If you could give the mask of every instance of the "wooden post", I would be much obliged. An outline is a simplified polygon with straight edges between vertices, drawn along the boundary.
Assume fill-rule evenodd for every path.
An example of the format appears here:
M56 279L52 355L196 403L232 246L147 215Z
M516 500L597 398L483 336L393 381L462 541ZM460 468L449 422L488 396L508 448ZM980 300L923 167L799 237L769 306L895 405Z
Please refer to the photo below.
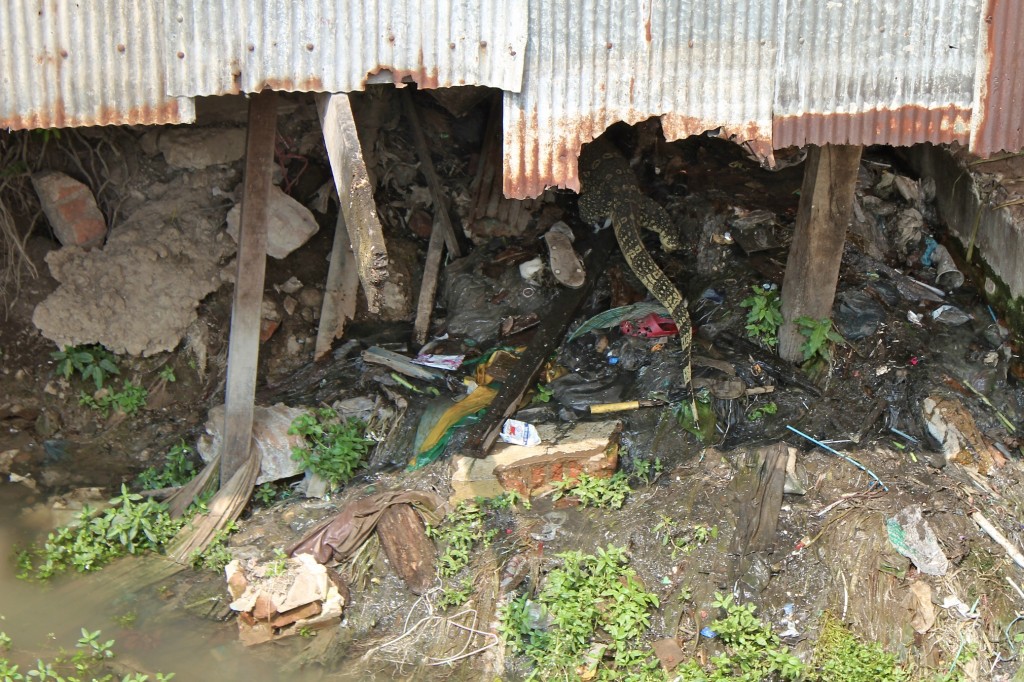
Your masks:
M413 342L421 347L426 342L430 326L431 316L435 302L443 251L445 244L444 232L441 225L441 221L435 219L428 247L414 324Z
M270 90L251 96L249 104L246 156L237 256L237 271L230 327L225 405L226 409L220 480L221 486L225 486L235 472L248 461L252 430L255 388L257 373L260 320L265 279L267 198L272 184L273 156L277 114L276 94Z
M379 311L382 284L389 278L389 264L383 230L379 220L368 171L366 167L348 95L342 93L318 95L317 102L326 149L338 192L340 204L356 261L358 273L366 298L368 311L375 314Z
M346 323L355 317L357 301L357 292L359 281L357 267L343 213L339 209L325 292L313 359L318 361L330 351L333 341L343 335Z
M794 362L803 361L802 345L804 340L795 321L802 316L818 319L830 316L836 290L846 231L851 219L854 193L862 147L853 145L826 145L822 147L811 147L806 162L794 237L789 253L781 296L783 320L779 335L779 353L782 358Z

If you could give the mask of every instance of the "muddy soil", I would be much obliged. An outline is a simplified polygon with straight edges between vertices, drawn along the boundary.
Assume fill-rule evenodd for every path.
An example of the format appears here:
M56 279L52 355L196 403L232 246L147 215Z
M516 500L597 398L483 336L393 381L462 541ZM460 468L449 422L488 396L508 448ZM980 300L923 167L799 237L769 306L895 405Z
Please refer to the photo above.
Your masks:
M926 237L944 237L926 192L905 196L893 178L907 178L898 153L885 149L866 150L858 187L858 214L848 240L834 317L847 342L836 346L824 371L815 380L747 339L745 298L781 285L800 189L802 165L768 173L728 142L707 136L666 144L651 123L611 132L632 158L642 188L667 209L689 250L663 255L653 234L647 247L689 300L695 327L696 376L710 383L731 373L747 389L774 385L774 393L710 398L716 427L701 441L681 425L672 406L624 412L619 469L632 475L630 496L621 510L597 510L540 497L531 508L496 511L488 522L498 535L464 573L474 584L472 625L431 618L438 592L418 597L396 576L382 552L370 553L339 627L254 648L242 648L221 575L190 573L115 604L54 603L47 590L0 574L4 628L15 640L38 643L61 622L70 637L85 625L117 639L136 669L176 671L179 679L207 679L212 668L227 679L324 679L520 679L530 671L493 641L498 604L523 590L535 591L562 551L622 545L645 586L659 596L648 638L676 637L688 655L707 656L716 646L698 635L718 615L709 605L718 591L750 603L796 653L809 661L824 612L835 614L859 635L892 651L921 678L952 666L965 679L1009 679L1018 670L1015 616L1021 611L1020 570L970 517L979 510L1018 548L1024 544L1024 479L1018 433L1024 413L1018 346L970 280L943 300L969 316L956 326L931 317L940 304L916 298L890 267L931 283L936 272L919 261ZM36 307L58 288L44 261L58 246L40 223L26 246L40 276L26 279L0 330L0 464L20 482L0 482L0 546L31 542L54 525L51 496L90 486L115 491L182 441L194 446L211 408L222 403L232 286L226 284L204 297L175 349L117 358L122 372L151 390L139 415L102 417L79 402L84 383L59 377L51 353L58 349L31 323ZM337 207L315 214L321 231L285 260L268 259L266 296L281 324L261 346L258 403L313 406L365 395L399 418L355 480L325 500L283 499L297 480L279 483L277 501L252 502L230 544L234 556L266 560L352 501L381 490L414 489L449 495L455 437L445 456L417 471L405 471L427 398L351 351L318 365L311 362ZM436 162L456 216L478 252L470 269L488 295L477 314L486 317L528 289L551 297L558 287L550 273L524 285L515 266L546 253L540 237L556 219L566 220L585 241L571 193L549 192L519 239L492 237L487 220L470 223L471 188L487 118L485 104L458 118L417 92ZM433 209L400 108L384 93L359 104L369 133L368 158L398 277L386 323L362 311L344 338L409 353L410 320L427 241L415 215ZM672 396L682 377L676 340L627 337L616 327L562 344L556 362L582 381L519 414L533 423L587 420L580 403ZM118 130L92 150L137 159L123 212L129 218L149 192L212 199L196 174L167 166L147 130ZM307 206L330 176L310 100L293 98L282 121L281 181ZM889 542L889 521L908 511L920 511L950 566L942 575L926 574ZM767 503L758 493L773 444L783 443L788 490L775 510L777 525L767 538L750 529L750 509ZM645 298L644 288L617 253L578 319ZM959 452L946 457L927 427L929 398L965 440ZM199 123L218 128L244 121L244 104L231 100L206 103ZM530 331L514 339L452 337L447 347L474 357L487 347L529 342ZM433 332L467 310L444 309L454 293L449 277L465 264L447 267ZM529 577L519 588L499 589L499 577L519 565ZM463 392L461 371L434 386L443 399ZM712 538L673 546L697 529L715 529ZM69 166L52 148L38 156L49 167ZM787 429L795 428L854 460L854 464ZM232 280L228 255L216 259L224 281ZM920 217L917 237L906 219L912 208ZM292 276L303 282L298 294L287 293ZM240 163L218 173L237 180ZM64 155L81 150L68 140Z

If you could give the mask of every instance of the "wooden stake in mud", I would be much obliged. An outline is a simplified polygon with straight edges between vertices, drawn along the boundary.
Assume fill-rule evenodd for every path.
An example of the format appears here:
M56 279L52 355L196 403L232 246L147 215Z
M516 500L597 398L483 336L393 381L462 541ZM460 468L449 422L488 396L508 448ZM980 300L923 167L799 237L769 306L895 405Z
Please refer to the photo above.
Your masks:
M779 333L779 354L784 359L794 362L803 360L802 346L804 339L795 320L805 316L816 320L830 316L838 281L839 271L847 227L850 223L853 209L853 198L862 147L854 145L811 146L806 162L794 237L788 258L782 292L783 324Z
M248 459L252 431L254 400L257 371L260 319L265 279L267 198L272 184L274 142L276 131L276 94L270 90L250 97L244 178L237 256L237 271L229 339L223 456L220 476L221 486L226 485L233 475Z

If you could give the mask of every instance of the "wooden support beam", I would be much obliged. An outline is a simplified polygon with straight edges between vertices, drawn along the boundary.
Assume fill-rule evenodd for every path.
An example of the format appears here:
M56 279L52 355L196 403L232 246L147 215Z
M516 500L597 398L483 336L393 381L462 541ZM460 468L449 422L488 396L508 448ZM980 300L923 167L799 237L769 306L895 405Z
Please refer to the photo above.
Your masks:
M381 287L389 275L387 250L373 195L373 187L370 181L349 100L347 94L326 94L318 96L317 101L326 148L339 196L339 201L357 264L357 270L367 301L368 310L373 313L379 312Z
M410 90L406 88L401 91L403 111L410 124L421 165L421 169L428 183L435 209L435 223L434 230L438 229L439 223L446 246L454 259L462 256L461 251L447 208L446 195L435 170L427 141L420 124Z
M804 339L795 320L804 316L816 319L830 317L836 290L846 231L852 217L854 193L862 147L853 145L826 145L822 147L811 147L806 161L794 237L788 257L782 292L783 323L779 335L779 354L784 359L797 363L804 358L801 349Z
M445 243L440 221L435 219L428 246L413 331L413 342L421 347L425 343L428 335L432 312L434 307L442 257Z
M359 280L355 256L353 252L344 217L344 213L339 211L336 226L324 298L321 313L313 360L320 360L330 351L333 341L343 336L346 323L355 317Z
M559 345L582 303L586 299L603 270L609 254L614 247L614 232L606 228L589 245L589 252L585 260L586 276L584 284L579 289L562 289L548 309L532 340L514 368L509 372L501 392L493 401L481 421L470 428L461 454L476 458L486 457L494 443L505 420L514 414L527 390L531 388L540 369Z
M274 143L276 134L277 106L276 94L270 90L250 96L244 179L237 254L237 270L230 328L226 390L226 409L220 482L223 487L249 459L258 358L260 322L265 279L266 247L267 199L272 185Z

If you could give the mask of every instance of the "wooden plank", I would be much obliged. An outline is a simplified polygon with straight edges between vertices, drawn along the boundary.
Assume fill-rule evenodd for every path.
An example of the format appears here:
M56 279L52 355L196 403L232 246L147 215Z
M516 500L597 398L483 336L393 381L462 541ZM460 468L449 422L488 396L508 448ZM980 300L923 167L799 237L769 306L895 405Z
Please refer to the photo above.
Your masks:
M776 443L757 450L757 466L744 468L736 477L732 486L737 490L737 525L729 553L741 556L756 552L770 551L774 545L784 489L788 451L785 443Z
M317 101L326 148L337 189L341 208L356 261L358 274L366 296L368 310L373 313L379 312L382 285L389 277L387 249L373 194L373 188L362 154L362 150L347 94L326 94L318 96Z
M409 121L413 134L418 156L421 163L421 169L427 180L435 208L435 231L439 223L449 252L453 258L459 258L462 254L447 208L446 195L435 170L427 141L419 122L410 90L406 87L401 93L404 114Z
M434 546L426 535L422 519L410 504L395 504L386 508L381 515L376 527L376 531L383 549L393 570L406 584L412 592L418 595L422 594L432 587L435 581L435 566L436 554Z
M801 349L804 339L795 320L804 316L816 319L830 317L835 295L846 232L852 218L854 193L862 147L854 145L827 145L811 147L806 161L794 237L789 253L781 296L783 321L779 334L779 355L792 363L804 360Z
M276 94L271 90L251 96L249 106L246 157L238 243L236 280L230 328L225 402L226 406L223 453L220 480L223 487L248 459L252 430L255 389L257 373L260 321L265 279L267 198L272 184L274 143L276 134L277 106Z
M333 341L343 336L346 323L355 317L359 279L356 261L346 226L343 212L339 211L335 232L326 286L314 354L314 360L319 360L329 352Z
M443 252L445 243L440 221L435 219L429 242L414 325L413 338L414 343L421 346L425 343L428 335L432 312L434 307Z
M461 454L473 457L485 457L494 443L505 420L513 414L543 365L561 342L570 324L602 272L608 256L614 246L614 232L607 229L600 232L591 244L585 261L586 277L584 284L579 289L562 289L552 303L543 320L536 330L533 338L514 369L510 372L501 392L495 399L480 422L470 428Z

